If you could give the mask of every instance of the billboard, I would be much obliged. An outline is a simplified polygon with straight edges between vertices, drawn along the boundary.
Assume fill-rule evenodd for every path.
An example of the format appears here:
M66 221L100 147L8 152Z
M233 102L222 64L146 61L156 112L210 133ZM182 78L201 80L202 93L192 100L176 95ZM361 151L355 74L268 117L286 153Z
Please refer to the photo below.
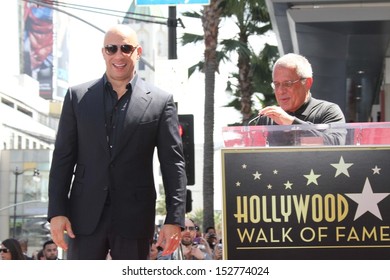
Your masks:
M26 2L24 5L24 14L23 45L22 49L23 53L23 73L28 75L37 80L39 84L40 97L51 100L54 99L59 100L63 100L68 86L69 76L68 78L69 55L68 25L69 21L68 15L62 14L48 7Z
M54 26L53 59L53 92L52 99L63 101L66 93L69 86L69 54L70 50L69 43L69 31L70 17L67 15L60 12L55 12L53 19Z
M36 4L25 2L24 7L23 52L23 72L26 74L39 81L40 89L40 96L46 99L51 99L53 90L53 10L43 6L39 6Z

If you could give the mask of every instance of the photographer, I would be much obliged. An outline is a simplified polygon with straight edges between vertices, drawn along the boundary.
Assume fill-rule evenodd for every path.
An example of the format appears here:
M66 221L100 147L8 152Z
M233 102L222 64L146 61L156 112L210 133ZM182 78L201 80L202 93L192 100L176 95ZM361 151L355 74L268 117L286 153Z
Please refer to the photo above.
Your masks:
M223 256L223 252L222 239L220 239L220 240L216 246L214 247L213 256L213 260L222 260Z

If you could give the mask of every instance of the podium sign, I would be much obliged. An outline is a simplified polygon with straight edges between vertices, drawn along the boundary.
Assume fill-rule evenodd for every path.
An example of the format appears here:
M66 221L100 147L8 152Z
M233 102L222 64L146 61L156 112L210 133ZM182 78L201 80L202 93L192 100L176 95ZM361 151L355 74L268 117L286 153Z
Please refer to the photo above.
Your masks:
M360 146L275 147L239 148L222 148L224 235L224 258L233 260L252 259L390 259L390 145L373 146Z

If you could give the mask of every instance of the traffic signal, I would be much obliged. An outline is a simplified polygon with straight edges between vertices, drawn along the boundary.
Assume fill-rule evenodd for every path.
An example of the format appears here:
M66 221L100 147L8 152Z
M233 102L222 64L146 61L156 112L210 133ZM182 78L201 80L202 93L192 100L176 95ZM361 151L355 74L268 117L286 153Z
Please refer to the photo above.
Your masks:
M179 132L182 140L183 146L183 150L185 161L187 180L187 185L195 185L195 166L194 143L194 120L193 115L178 115L179 119Z
M187 188L186 193L186 213L188 213L192 211L192 194L191 190L188 190Z

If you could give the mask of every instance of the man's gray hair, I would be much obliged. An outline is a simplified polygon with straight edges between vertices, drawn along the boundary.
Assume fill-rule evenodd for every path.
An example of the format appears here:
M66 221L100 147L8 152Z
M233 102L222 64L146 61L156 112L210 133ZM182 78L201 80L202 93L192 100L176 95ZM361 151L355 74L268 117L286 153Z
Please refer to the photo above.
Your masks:
M313 73L311 65L307 59L303 56L298 54L293 53L289 53L279 58L275 63L273 67L273 70L278 66L290 68L295 68L298 75L303 78L308 78L313 76Z

